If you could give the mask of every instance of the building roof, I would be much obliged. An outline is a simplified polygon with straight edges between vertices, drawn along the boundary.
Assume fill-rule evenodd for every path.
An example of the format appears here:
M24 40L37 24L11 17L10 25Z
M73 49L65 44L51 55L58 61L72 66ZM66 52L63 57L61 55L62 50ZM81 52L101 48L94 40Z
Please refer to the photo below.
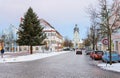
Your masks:
M54 27L49 24L51 23L49 23L45 20L44 19L40 19L40 24L45 27L53 29L56 29Z
M62 36L51 24L50 26L50 22L49 24L46 20L43 19L40 19L40 24L44 27L43 31L48 32L52 32L50 31L55 32L61 36Z

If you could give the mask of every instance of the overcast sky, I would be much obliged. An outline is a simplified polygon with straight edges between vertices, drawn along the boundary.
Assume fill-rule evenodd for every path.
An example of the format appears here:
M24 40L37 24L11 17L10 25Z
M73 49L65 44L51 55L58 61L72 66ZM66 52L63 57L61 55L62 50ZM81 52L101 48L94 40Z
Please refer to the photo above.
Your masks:
M31 8L32 6L34 13L35 11L39 18L42 18L49 22L57 31L61 33L61 35L66 36L71 39L73 39L73 29L75 26L75 24L79 24L78 25L80 32L80 37L81 39L85 38L87 30L87 29L90 25L88 16L86 12L88 6L92 4L95 5L97 1L98 0L0 0L0 30L3 29L8 28L10 25L11 24L17 27L18 27L20 22L20 18L23 17L27 10L31 5Z

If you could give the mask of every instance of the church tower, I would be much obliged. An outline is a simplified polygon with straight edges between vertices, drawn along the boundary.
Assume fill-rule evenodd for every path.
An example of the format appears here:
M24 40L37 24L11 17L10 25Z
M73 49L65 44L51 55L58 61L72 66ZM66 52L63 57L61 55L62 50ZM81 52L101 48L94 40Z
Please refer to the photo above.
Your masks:
M73 38L73 47L75 48L79 48L80 43L79 32L79 27L78 29L77 25L76 23L73 34L74 37Z

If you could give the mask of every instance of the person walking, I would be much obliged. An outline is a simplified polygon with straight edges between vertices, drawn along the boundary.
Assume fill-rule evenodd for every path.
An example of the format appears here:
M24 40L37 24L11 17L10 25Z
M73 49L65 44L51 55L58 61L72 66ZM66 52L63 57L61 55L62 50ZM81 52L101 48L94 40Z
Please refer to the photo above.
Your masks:
M2 47L1 52L1 58L3 58L4 50Z

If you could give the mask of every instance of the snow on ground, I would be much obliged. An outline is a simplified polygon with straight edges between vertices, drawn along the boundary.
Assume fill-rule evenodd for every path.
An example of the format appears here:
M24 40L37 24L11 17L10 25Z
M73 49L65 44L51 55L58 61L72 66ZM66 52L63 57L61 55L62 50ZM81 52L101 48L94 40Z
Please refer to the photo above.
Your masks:
M104 63L101 63L97 65L99 66L99 67L105 70L115 71L116 72L120 72L120 63L113 63L112 65Z
M13 62L17 62L30 61L44 58L52 56L59 55L64 53L68 53L68 51L63 51L61 52L57 52L43 53L37 53L30 55L20 56L12 58L5 56L7 57L1 58L0 59L0 63Z

